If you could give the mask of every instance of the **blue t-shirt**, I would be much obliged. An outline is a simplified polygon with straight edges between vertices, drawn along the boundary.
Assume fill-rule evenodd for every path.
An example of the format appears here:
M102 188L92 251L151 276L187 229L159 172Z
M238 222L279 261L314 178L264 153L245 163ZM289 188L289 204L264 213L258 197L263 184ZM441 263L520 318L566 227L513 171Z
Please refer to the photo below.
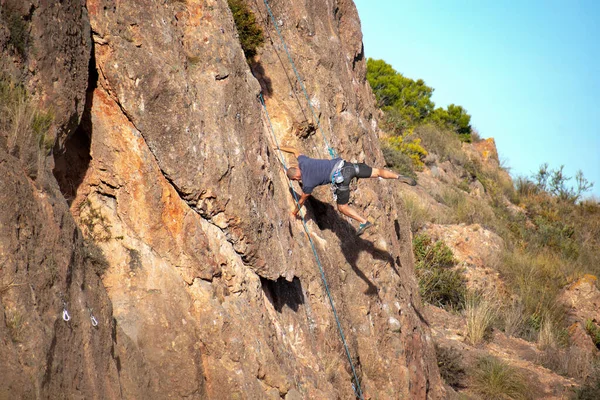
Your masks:
M324 159L316 159L310 158L304 155L301 155L297 157L302 177L302 189L305 194L311 194L313 190L316 186L329 184L331 183L331 179L330 175L336 163L342 159L338 158L330 160Z

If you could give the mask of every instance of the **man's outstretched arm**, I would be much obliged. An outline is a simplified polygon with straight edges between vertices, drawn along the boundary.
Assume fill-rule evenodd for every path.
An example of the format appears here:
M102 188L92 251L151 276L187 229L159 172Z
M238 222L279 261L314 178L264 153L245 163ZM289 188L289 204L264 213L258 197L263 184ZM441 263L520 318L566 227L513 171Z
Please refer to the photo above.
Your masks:
M294 210L292 211L292 215L296 218L301 208L308 197L310 197L310 194L308 194L302 193L299 200L298 199L298 204L294 206Z
M280 150L285 152L295 154L293 155L297 158L301 153L296 149L292 147L280 146L279 148Z

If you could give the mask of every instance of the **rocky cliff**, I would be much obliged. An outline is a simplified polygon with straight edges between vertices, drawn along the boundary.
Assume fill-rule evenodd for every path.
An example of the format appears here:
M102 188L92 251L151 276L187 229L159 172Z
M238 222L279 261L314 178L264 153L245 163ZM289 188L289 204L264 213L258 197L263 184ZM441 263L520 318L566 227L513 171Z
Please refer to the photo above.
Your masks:
M75 0L52 3L3 1L0 37L4 75L21 82L39 107L52 110L53 122L47 136L54 148L41 156L34 173L27 169L18 149L5 138L0 147L2 198L0 236L1 370L0 398L315 398L354 398L352 375L314 257L301 222L288 217L293 203L266 116L257 97L262 91L278 142L297 147L312 157L327 157L327 150L263 2L248 1L268 39L249 66L242 51L230 9L225 0L139 0L135 1ZM334 209L328 188L319 189L306 206L307 227L323 265L365 398L443 398L445 392L438 373L429 328L423 319L413 269L410 227L394 181L360 182L351 202L377 226L359 239L350 223ZM281 0L270 2L278 27L294 59L326 137L345 159L382 165L373 97L366 81L359 19L353 2L343 0L301 3ZM71 314L69 322L62 319L63 308ZM24 37L25 46L17 47L16 37Z

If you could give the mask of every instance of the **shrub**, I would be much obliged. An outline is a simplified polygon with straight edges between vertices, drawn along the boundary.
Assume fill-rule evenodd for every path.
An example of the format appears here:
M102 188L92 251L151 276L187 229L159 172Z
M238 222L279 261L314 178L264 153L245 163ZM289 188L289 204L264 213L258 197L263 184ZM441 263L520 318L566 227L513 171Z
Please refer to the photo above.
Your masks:
M483 397L493 399L530 399L529 390L526 384L525 379L521 372L502 361L496 358L490 356L481 358L477 361L474 373L474 390Z
M472 345L476 345L482 342L489 334L491 330L492 324L496 318L498 309L497 302L490 294L474 294L472 293L467 296L465 309L466 323L466 333L467 341Z
M228 4L233 16L236 27L239 37L240 43L247 60L252 59L257 54L257 50L264 42L264 36L261 28L256 21L255 15L254 14L243 0L228 0Z
M540 328L538 336L537 347L541 350L545 350L551 348L556 348L558 343L558 339L556 334L554 325L551 319L547 318L543 320Z
M557 169L549 169L548 163L544 163L540 167L534 178L539 189L549 193L564 201L570 202L574 203L580 199L582 195L593 187L593 182L589 182L584 176L581 170L576 173L575 180L575 186L568 185L568 181L572 179L564 174L564 165L562 165Z
M456 389L460 387L465 376L465 370L462 361L462 354L454 348L450 347L442 347L436 343L435 348L437 363L442 379L450 386Z
M8 331L10 337L13 342L17 343L22 341L24 336L25 326L23 314L16 310L11 310L13 311L6 316L6 324Z
M517 201L517 194L511 179L507 174L502 174L503 168L498 169L484 166L479 160L469 160L464 165L465 170L471 175L473 179L477 179L483 186L486 192L490 197L492 201L492 205L496 208L502 209L506 208L505 201L505 197L512 201L513 203Z
M453 269L455 262L452 252L442 241L433 242L427 235L422 234L414 237L413 241L413 245L416 262L416 273L419 283L420 293L424 300L436 306L459 310L464 307L466 288L466 283L462 270Z
M517 194L520 198L527 197L531 197L538 194L540 190L536 184L528 178L520 176L516 178L515 183L515 187Z
M29 23L21 16L17 10L7 5L3 5L0 9L0 19L7 25L9 32L9 38L8 43L22 59L27 59L27 53L31 40L29 32Z
M399 152L407 156L411 159L413 167L420 170L424 167L423 159L429 153L420 145L420 139L412 137L412 130L410 129L399 135L393 135L385 140L387 147L394 151Z
M414 177L415 179L416 175L413 169L413 162L411 158L407 155L399 151L392 148L385 144L382 145L382 150L386 164L386 167L390 168L396 172L403 175L408 176Z
M596 347L600 348L600 329L591 319L587 319L586 322L585 327L586 331L591 338Z
M79 205L79 214L80 224L84 237L97 243L106 242L112 239L111 225L106 217L102 213L99 207L95 207L89 199L87 199Z

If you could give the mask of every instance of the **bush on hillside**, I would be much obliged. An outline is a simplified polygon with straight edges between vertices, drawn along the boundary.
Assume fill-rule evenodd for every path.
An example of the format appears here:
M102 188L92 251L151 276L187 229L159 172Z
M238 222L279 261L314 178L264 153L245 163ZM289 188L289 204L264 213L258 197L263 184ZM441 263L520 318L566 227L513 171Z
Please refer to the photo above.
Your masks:
M591 338L595 346L599 348L600 350L600 327L597 326L592 319L587 319L585 325L586 331Z
M391 147L384 142L382 146L382 151L385 161L387 167L402 175L409 176L415 178L414 165L413 160L406 154Z
M458 310L461 310L465 306L466 282L463 271L452 268L456 265L451 249L441 241L433 242L426 234L416 235L413 241L413 249L416 260L415 268L419 284L420 294L424 300L436 306Z
M418 195L412 192L400 192L400 194L410 221L412 234L417 232L428 222L434 222L435 218L432 213L429 205L422 202Z
M489 293L470 293L466 298L466 303L464 312L466 319L466 337L468 342L472 345L477 345L490 336L493 322L496 320L499 306L496 298Z
M564 173L564 164L557 169L549 169L548 163L543 163L534 177L536 184L540 190L547 192L560 199L569 202L574 203L578 201L584 193L588 192L593 186L593 182L589 182L584 176L581 170L576 173L574 186L567 184L573 177L567 177Z
M422 170L424 166L423 160L428 153L421 145L420 139L412 137L412 131L408 129L403 135L394 135L386 139L387 147L399 153L406 155L411 159L413 167L418 170Z

